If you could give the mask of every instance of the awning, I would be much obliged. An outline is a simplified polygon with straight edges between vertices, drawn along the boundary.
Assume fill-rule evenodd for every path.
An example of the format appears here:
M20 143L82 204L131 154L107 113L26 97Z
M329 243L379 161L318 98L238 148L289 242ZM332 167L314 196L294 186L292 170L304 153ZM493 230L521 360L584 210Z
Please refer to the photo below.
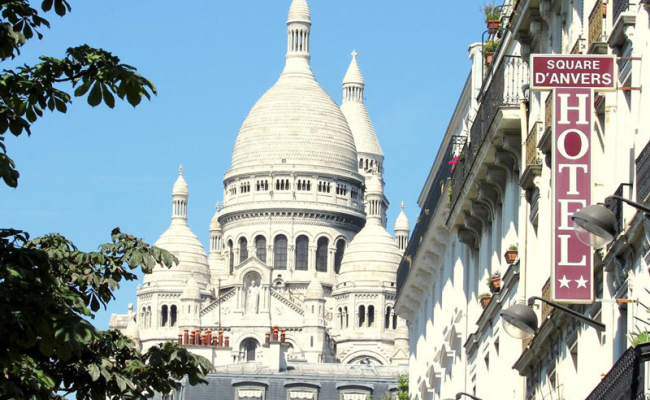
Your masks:
M238 391L238 395L239 399L262 399L262 392L261 390L241 389Z
M364 393L344 393L343 396L343 400L367 400L368 394Z
M314 392L304 391L291 391L290 394L290 398L293 399L313 399L314 397Z

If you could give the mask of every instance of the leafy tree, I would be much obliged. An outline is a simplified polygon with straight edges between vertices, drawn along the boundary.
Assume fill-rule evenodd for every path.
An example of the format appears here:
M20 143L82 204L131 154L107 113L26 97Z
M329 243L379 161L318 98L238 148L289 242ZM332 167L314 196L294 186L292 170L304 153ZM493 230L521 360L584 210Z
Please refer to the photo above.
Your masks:
M114 299L114 292L122 281L136 280L135 269L150 273L156 263L168 268L179 261L169 253L121 232L117 228L112 231L110 243L102 244L96 252L83 252L61 235L53 234L31 240L28 233L12 229L0 229L0 384L0 399L62 399L71 394L78 399L144 399L155 391L165 393L174 388L176 380L187 376L190 384L205 383L204 376L212 368L210 362L171 342L154 346L142 355L132 341L117 331L100 331L89 322L98 310ZM117 97L137 107L143 96L149 98L157 91L152 83L107 51L84 45L68 49L63 59L42 56L36 65L25 65L0 73L0 176L6 185L17 188L19 175L14 161L9 158L4 140L7 131L16 136L32 133L32 125L47 111L65 113L73 97L63 89L66 85L74 89L73 96L87 96L87 102L93 107L103 103L112 108ZM43 37L41 31L50 25L27 0L0 0L0 61L18 57L21 49L30 39ZM72 10L67 0L44 0L39 3L43 13L53 11L61 17Z
M403 374L399 376L398 380L397 395L397 400L409 400L409 391L408 376Z

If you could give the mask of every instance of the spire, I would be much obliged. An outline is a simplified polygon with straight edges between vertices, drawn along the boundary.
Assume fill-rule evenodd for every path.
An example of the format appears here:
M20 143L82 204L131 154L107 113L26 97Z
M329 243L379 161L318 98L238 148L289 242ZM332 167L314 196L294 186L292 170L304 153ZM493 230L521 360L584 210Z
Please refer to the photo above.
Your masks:
M187 205L189 194L187 184L183 176L183 166L181 165L179 169L179 175L173 187L172 197L173 203L172 223L179 223L187 224Z
M366 201L366 224L376 224L385 226L384 221L385 210L384 205L383 185L377 174L370 174L366 179L366 193L365 197Z
M405 206L403 200L401 203L401 211L396 219L394 231L395 231L395 239L396 243L401 251L404 252L408 244L409 238L410 226L409 221L404 211Z
M364 80L356 58L357 54L356 49L351 52L352 60L344 77L343 82L343 103L350 102L354 102L363 103Z
M307 0L293 0L289 10L287 25L287 44L286 65L283 74L290 73L301 73L312 74L309 63L310 59L310 34L311 20L310 11Z

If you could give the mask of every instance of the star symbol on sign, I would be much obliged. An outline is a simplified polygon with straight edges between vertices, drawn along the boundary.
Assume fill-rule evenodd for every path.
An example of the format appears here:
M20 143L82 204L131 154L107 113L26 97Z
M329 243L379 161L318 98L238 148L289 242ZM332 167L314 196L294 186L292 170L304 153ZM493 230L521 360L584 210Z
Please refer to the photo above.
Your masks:
M586 288L586 284L588 281L584 279L582 275L581 275L579 279L574 281L578 282L577 283L577 288L584 287L582 288Z
M560 288L564 287L569 288L569 284L570 280L567 279L565 274L562 279L558 279L558 280L560 283Z

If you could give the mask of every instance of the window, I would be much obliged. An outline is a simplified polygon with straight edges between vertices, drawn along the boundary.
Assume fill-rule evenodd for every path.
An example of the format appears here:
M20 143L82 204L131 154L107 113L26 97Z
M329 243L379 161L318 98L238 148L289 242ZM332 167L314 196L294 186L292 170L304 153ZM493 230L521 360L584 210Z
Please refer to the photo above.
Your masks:
M307 236L301 235L296 239L296 243L295 256L296 260L295 269L298 270L308 270L308 264L309 240Z
M329 241L326 237L322 237L317 240L316 263L316 270L319 272L327 272L328 252Z
M361 305L358 309L358 327L363 327L365 323L365 318L366 314L365 306Z
M287 400L318 400L318 390L314 388L310 387L292 387L288 392Z
M373 305L369 305L371 306L368 306L368 326L373 328L374 324L375 311Z
M275 236L274 245L274 266L273 264L274 269L286 270L287 266L287 244L288 244L286 236L282 235Z
M241 263L247 260L248 258L248 246L247 239L242 237L239 241L239 255L240 257L239 262Z
M247 362L256 360L256 350L260 344L256 340L252 338L248 338L243 341L239 349L245 354L245 359Z
M172 305L170 308L170 326L172 327L176 326L177 320L177 307L176 305Z
M276 181L276 185L275 189L279 191L291 190L290 189L289 179L277 179Z
M338 309L339 317L339 329L343 329L344 325L343 326L343 321L344 315L343 317L343 312L342 308L339 307Z
M168 307L167 305L163 305L161 309L161 326L164 327L167 325L168 319Z
M340 273L340 269L345 250L346 245L345 240L341 239L337 241L336 246L336 250L334 263L335 273L338 274Z
M234 266L234 257L233 244L232 240L229 240L228 242L229 258L229 273L232 274L233 274Z
M256 190L259 191L268 191L268 180L257 180L256 183Z
M390 328L391 310L391 306L387 306L385 314L384 329L388 330Z
M348 328L349 324L349 320L348 309L346 305L344 308L344 316L345 328Z
M266 263L266 239L263 235L258 235L255 239L255 245L257 258L261 261L265 263Z

